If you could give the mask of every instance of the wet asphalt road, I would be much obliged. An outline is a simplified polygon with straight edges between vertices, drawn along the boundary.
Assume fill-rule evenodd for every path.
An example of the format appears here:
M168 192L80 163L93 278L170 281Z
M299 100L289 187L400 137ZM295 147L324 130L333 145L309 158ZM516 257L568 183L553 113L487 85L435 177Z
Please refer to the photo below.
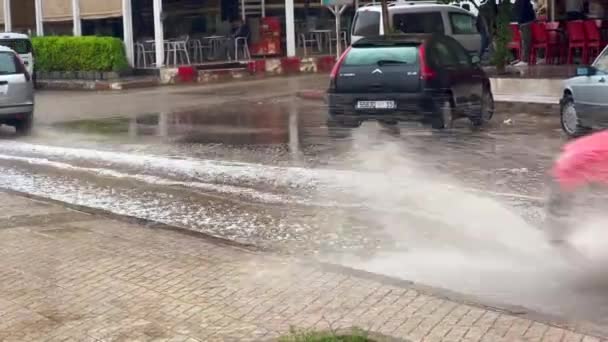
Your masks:
M280 80L218 87L166 88L161 90L99 95L86 102L83 94L44 93L37 113L40 117L33 136L16 139L8 128L0 132L0 187L176 225L259 246L284 254L308 256L477 296L487 301L516 305L577 320L588 320L601 324L608 323L608 280L602 267L604 246L596 231L588 248L594 259L584 267L570 263L548 245L538 228L542 219L548 167L564 142L556 116L498 112L490 125L476 132L463 120L450 132L439 132L415 123L404 123L393 129L370 122L357 129L330 133L325 124L326 107L320 103L296 99L295 91L324 84L321 78L303 78L295 81ZM254 97L248 89L262 89ZM74 98L78 106L64 106Z

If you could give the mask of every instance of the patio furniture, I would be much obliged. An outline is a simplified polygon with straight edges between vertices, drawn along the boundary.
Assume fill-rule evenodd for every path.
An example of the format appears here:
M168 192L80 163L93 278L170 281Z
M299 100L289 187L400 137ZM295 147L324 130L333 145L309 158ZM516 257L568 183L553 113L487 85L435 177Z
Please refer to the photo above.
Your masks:
M249 51L248 41L249 37L238 37L234 40L235 50L234 48L235 54L235 60L239 62L239 52L240 52L244 60L250 60L251 58L250 49Z
M207 56L207 60L215 60L219 58L219 53L228 37L221 35L212 35L214 36L209 36L201 38L201 47L204 49L208 49L209 52Z
M308 44L311 44L311 49L315 44L317 47L318 51L321 51L321 47L320 43L318 39L316 39L315 35L312 35L307 32L305 33L301 33L298 37L298 46L303 48L304 50L304 54L305 56L309 55L307 50Z
M543 51L546 62L550 62L552 55L552 49L550 48L549 41L548 33L544 22L537 22L532 22L531 27L532 39L531 43L529 59L529 64L536 64L538 60L539 51Z
M317 40L317 44L319 48L319 52L323 51L322 47L326 45L327 44L328 49L331 54L331 38L332 30L324 29L315 29L308 32Z
M547 32L548 38L549 47L552 51L553 60L549 62L552 64L561 64L566 62L566 56L567 38L564 30L560 28L560 22L545 22L545 28Z
M185 36L180 38L177 40L171 40L165 41L166 59L166 64L175 66L180 65L190 65L191 63L190 57L188 51L188 45L189 37Z
M135 43L136 59L136 67L142 68L155 67L156 61L156 54L155 47L154 43L155 43L153 39L144 39Z
M193 62L196 63L202 63L204 60L204 55L203 50L201 46L201 41L198 39L189 39L187 43L188 50Z
M567 26L568 42L568 51L567 64L573 64L574 58L574 53L576 49L581 49L581 55L582 63L588 63L588 54L587 43L585 34L583 21L579 20L575 21L568 21L566 25Z
M519 60L521 59L521 35L520 33L518 24L512 23L509 26L509 27L511 31L511 40L507 45L507 46L510 51L514 51L515 58Z
M147 64L145 50L144 44L140 43L134 43L136 59L135 64L136 69L137 68L146 68Z
M348 35L347 31L341 30L338 37L334 34L331 35L330 44L330 55L333 55L332 51L333 45L334 47L338 40L340 41L341 46L343 46L343 52L346 47L348 47Z
M601 51L604 46L602 43L601 35L599 29L595 20L585 20L583 23L584 30L586 38L587 62L586 60L585 64L589 63L595 59L595 58Z

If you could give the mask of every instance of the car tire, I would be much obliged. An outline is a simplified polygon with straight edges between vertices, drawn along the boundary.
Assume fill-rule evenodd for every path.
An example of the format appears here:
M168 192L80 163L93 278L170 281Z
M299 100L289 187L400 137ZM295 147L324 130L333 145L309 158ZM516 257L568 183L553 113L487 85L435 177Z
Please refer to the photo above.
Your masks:
M30 134L32 130L33 124L33 116L34 115L30 114L24 118L16 122L15 122L14 126L17 134L22 136Z
M470 119L473 126L476 127L481 127L489 122L492 118L494 114L495 110L495 105L492 92L486 87L484 87L480 107L480 111L478 115Z
M437 104L437 108L431 124L433 129L449 129L453 127L454 115L454 108L453 103L448 97L446 99Z
M562 129L568 136L573 138L582 136L589 133L592 128L581 125L580 119L576 110L575 104L573 99L571 95L565 95L562 101L560 108L560 121Z

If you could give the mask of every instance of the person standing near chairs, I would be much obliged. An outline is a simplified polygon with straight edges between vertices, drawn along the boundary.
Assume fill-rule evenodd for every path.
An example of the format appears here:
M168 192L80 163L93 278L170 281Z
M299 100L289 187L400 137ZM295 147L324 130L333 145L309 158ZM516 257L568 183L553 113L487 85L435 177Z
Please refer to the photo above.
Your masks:
M232 55L231 52L235 54L235 59L237 51L236 50L238 42L243 39L248 40L250 36L251 32L247 24L240 18L236 18L232 23L232 27L230 36L228 40L224 43L223 50L228 59L232 59Z
M515 7L515 14L521 35L522 53L522 59L514 66L527 66L529 61L532 41L532 32L531 28L536 16L531 0L516 0L514 7Z
M230 31L230 37L224 41L221 51L223 51L225 56L230 60L232 60L232 57L236 58L237 50L238 46L236 45L238 42L243 40L248 41L251 35L251 31L245 22L241 18L237 18L232 21L232 28Z
M566 13L567 19L568 21L575 20L581 20L585 19L584 8L584 4L583 0L566 0Z

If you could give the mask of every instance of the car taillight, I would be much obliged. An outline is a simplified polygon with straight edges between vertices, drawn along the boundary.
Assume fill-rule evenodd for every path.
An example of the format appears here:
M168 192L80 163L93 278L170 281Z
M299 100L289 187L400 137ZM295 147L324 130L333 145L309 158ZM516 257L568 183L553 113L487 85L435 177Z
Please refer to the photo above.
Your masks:
M343 62L346 56L349 52L351 48L352 47L348 47L337 60L332 69L330 75L330 87L329 85L330 90L335 90L336 86L336 79L338 75L341 65Z
M31 76L29 72L28 72L24 62L20 56L19 55L15 55L15 56L17 59L21 69L21 71L24 75L27 83L31 81Z
M419 56L420 74L420 78L424 80L428 80L433 79L437 76L436 71L432 69L428 63L426 56L426 49L424 45L419 46Z

